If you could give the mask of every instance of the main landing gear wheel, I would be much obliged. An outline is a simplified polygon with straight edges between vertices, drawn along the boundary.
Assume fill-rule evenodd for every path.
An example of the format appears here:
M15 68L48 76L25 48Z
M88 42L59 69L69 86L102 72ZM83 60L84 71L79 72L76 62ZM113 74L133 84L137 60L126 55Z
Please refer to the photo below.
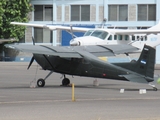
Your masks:
M62 81L62 85L65 86L69 85L70 84L70 80L68 78L64 78Z
M41 78L39 80L38 78L37 85L39 87L44 87L45 83L45 80Z

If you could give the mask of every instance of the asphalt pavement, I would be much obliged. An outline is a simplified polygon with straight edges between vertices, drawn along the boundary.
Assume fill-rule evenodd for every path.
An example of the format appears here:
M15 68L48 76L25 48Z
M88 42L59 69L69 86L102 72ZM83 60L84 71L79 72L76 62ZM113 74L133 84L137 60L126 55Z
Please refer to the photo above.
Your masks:
M95 86L94 83L95 78L90 78L74 76L67 76L75 86L75 102L72 101L72 86L65 87L61 86L62 74L53 73L46 81L46 85L42 88L34 87L36 80L40 78L44 78L50 71L43 71L40 66L35 63L27 71L28 62L0 62L0 119L3 120L160 120L160 84L154 83L159 90L157 91L153 91L152 87L146 84L141 84L129 82L117 81L118 80L97 79L99 86ZM158 69L154 71L156 75L160 75L160 70ZM140 94L140 90L146 90L146 93ZM120 93L120 91L124 89L124 93Z

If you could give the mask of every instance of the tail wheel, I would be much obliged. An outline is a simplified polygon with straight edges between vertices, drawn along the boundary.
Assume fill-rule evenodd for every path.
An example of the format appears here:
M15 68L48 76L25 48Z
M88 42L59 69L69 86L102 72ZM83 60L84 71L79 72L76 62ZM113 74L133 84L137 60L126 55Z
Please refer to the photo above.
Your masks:
M44 87L45 83L45 80L41 78L37 81L37 86L40 87Z
M155 87L153 87L153 90L155 91L159 90Z
M62 81L62 85L65 86L69 85L70 84L70 80L68 78L64 78Z

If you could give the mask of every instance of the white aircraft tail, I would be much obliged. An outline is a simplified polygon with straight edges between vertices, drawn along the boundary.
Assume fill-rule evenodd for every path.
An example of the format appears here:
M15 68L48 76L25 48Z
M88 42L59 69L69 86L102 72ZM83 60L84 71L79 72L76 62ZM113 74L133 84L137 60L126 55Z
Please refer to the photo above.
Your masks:
M143 48L144 45L148 45L154 48L159 45L160 45L160 34L149 34L151 35L147 35L147 40L138 40L130 44L140 49L144 49ZM160 20L157 25L156 23L156 25L149 28L146 30L159 30L160 32Z
M154 35L152 34L147 36L147 40L145 41L146 40L141 41L141 40L133 42L131 45L136 47L140 49L142 49L144 45L148 45L154 48L159 45L160 45L160 34Z

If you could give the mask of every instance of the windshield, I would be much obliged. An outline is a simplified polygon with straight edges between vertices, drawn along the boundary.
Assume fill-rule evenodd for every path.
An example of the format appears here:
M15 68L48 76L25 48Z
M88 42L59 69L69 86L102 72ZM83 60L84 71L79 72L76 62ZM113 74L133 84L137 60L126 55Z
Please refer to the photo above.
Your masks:
M89 30L83 35L86 36L90 36L90 34L95 30Z
M87 31L84 35L85 36L92 36L97 37L104 40L107 36L108 34L108 32L100 30L94 30L96 31L91 30Z

